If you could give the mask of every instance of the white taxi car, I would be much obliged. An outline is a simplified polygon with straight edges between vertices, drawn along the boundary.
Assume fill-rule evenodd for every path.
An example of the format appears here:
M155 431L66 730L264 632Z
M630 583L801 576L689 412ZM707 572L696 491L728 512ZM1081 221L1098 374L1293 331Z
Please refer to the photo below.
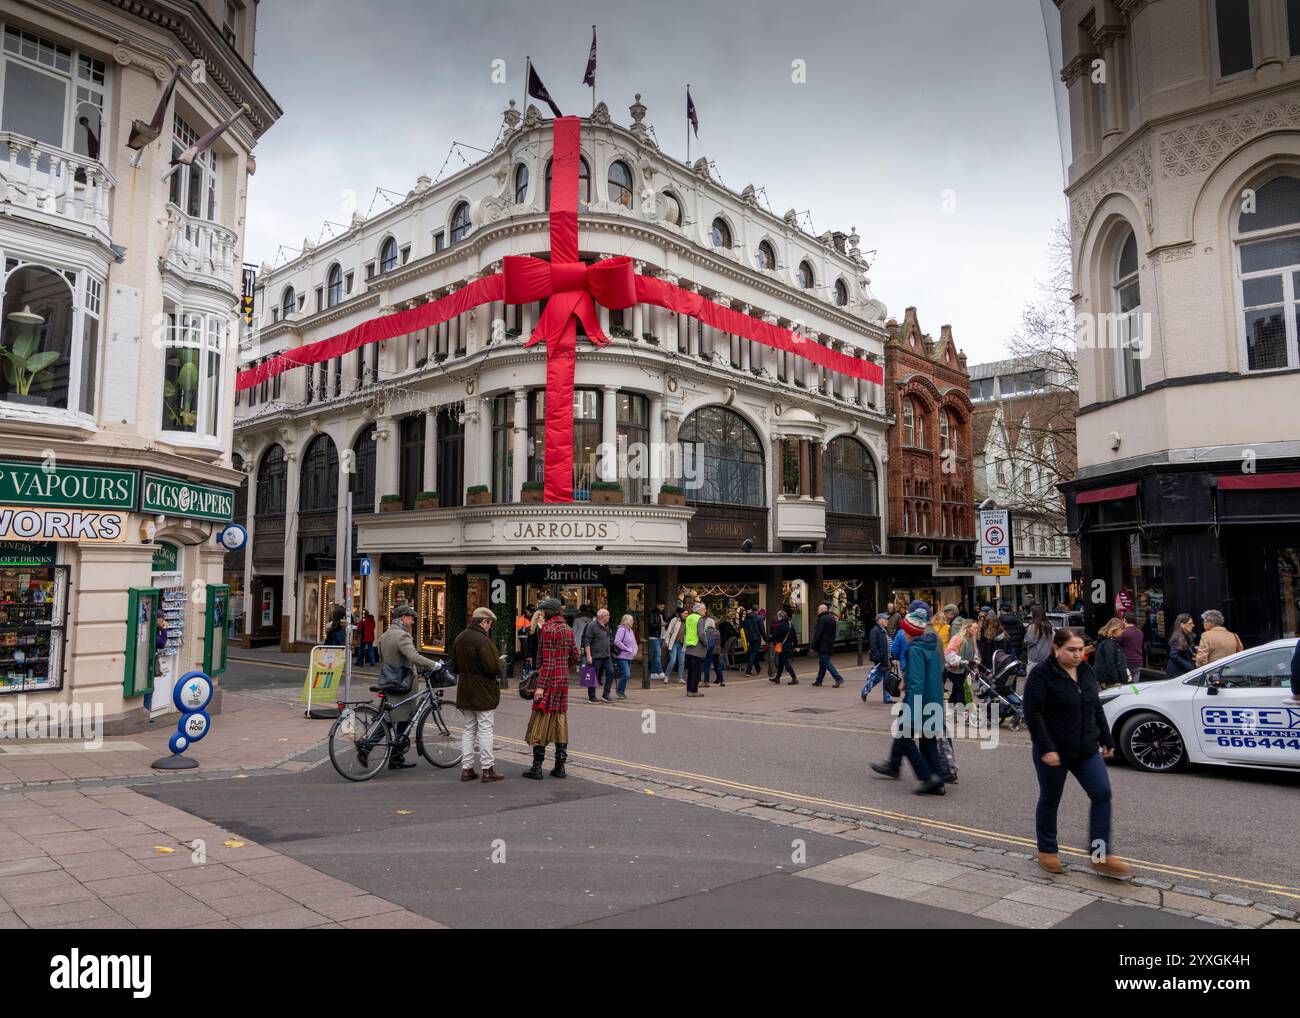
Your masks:
M1276 769L1300 769L1300 703L1293 702L1289 680L1298 640L1292 637L1245 650L1175 678L1103 690L1101 701L1117 747L1127 762L1140 769L1157 772L1177 771L1189 763Z

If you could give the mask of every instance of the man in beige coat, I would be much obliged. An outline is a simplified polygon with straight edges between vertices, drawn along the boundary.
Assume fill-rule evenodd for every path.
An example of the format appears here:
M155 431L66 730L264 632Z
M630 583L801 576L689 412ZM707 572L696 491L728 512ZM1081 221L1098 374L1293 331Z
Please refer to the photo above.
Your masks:
M409 691L403 694L395 691L388 694L391 700L399 702L408 698L410 702L393 710L390 716L396 727L396 739L389 763L389 769L401 769L415 767L415 762L405 762L405 753L409 745L409 735L406 730L416 705L414 673L415 668L433 669L438 663L434 660L420 655L416 649L411 634L415 621L415 610L410 604L404 604L395 611L392 625L383 633L379 645L380 663L380 686L404 683Z
M1195 662L1198 667L1214 662L1244 649L1241 641L1237 635L1224 628L1224 618L1221 612L1214 610L1206 610L1201 616L1204 629L1196 654Z
M474 768L475 747L479 749L482 767L482 782L494 782L506 778L494 770L494 725L495 711L500 701L500 679L503 672L502 661L490 636L497 619L491 608L479 607L474 610L470 624L454 641L452 653L458 678L456 704L465 719L462 744L463 753L461 781L473 781L479 777Z

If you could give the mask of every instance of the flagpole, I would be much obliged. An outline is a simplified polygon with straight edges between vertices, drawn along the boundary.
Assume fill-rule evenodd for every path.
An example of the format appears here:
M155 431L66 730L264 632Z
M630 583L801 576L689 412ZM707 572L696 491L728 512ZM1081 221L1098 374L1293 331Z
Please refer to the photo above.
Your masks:
M686 164L689 168L690 162L690 132L689 109L690 104L689 83L686 86L687 106L686 129Z
M528 86L531 70L531 57L526 54L526 68L523 83L523 95L521 113L526 114L526 110L528 105Z
M596 104L596 75L593 71L591 88L592 90L592 112L594 116ZM595 40L596 26L597 25L593 24L593 45Z

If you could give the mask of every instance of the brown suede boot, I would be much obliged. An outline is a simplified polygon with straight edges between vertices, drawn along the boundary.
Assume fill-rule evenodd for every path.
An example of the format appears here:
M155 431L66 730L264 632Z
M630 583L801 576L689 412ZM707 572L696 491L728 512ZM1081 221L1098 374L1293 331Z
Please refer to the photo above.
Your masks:
M480 777L472 767L463 769L460 779L463 782L473 781L478 779Z
M1106 855L1101 862L1095 861L1090 863L1093 870L1101 875L1118 879L1126 878L1132 875L1132 870L1129 864L1116 856Z
M496 772L494 767L489 767L484 770L481 779L482 783L486 783L504 780L506 776Z
M1064 870L1059 858L1059 855L1055 853L1044 853L1040 852L1038 855L1038 863L1041 868L1046 871L1053 874L1063 874Z

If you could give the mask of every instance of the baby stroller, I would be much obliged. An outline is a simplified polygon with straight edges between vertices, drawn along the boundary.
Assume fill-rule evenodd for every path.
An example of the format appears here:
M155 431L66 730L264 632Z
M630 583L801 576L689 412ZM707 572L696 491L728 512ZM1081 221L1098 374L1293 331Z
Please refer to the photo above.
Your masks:
M968 667L976 706L972 713L977 718L992 719L993 704L997 705L998 725L1010 720L1012 730L1019 730L1023 724L1024 712L1022 701L1016 690L1022 666L1017 657L1002 649L994 653L991 668L986 668L974 661Z

